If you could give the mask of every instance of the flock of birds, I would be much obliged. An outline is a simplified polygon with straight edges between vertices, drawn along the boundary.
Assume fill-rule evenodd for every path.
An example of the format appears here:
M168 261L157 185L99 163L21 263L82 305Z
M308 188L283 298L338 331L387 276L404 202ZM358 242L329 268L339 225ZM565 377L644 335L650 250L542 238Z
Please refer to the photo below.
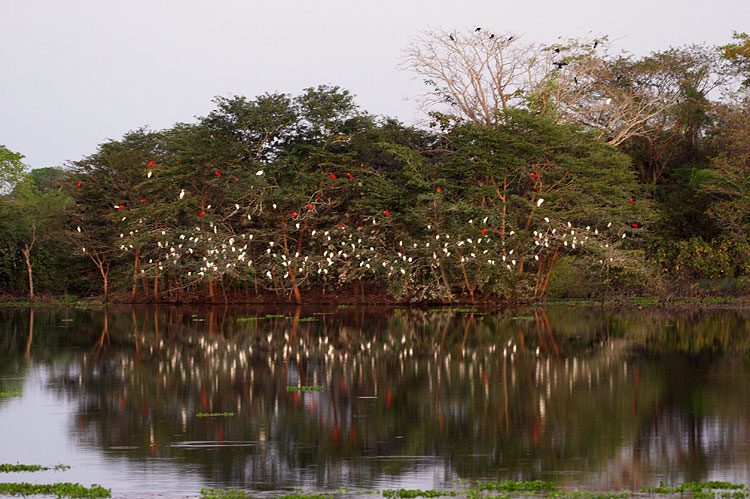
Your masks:
M600 264L612 263L614 258L605 256L611 249L611 237L606 239L597 227L578 228L567 222L543 217L527 242L521 240L514 229L504 234L486 217L480 221L469 220L464 235L452 235L429 224L422 228L422 236L393 240L378 225L385 225L392 212L385 210L381 216L370 218L371 227L351 227L342 223L328 229L312 228L303 242L300 222L314 214L314 206L308 203L303 212L290 212L290 217L299 236L286 237L286 241L263 240L264 234L261 230L238 233L234 229L210 219L191 228L149 229L142 219L119 234L121 251L133 251L137 248L144 254L152 255L139 271L143 274L157 275L167 270L176 270L190 282L229 275L239 279L259 279L272 288L288 289L291 284L302 284L314 281L343 283L368 278L402 279L410 286L438 282L446 261L459 266L469 280L476 281L482 271L493 269L493 274L509 279L520 278L519 267L523 262L541 264L546 256L559 249L572 251L589 244L590 238L598 241ZM203 218L212 207L209 203L197 216ZM151 177L155 161L148 162L147 177ZM531 205L540 208L546 200L540 197ZM181 188L176 197L181 201L188 194ZM155 239L156 247L149 251L146 245ZM126 206L119 204L113 207L121 211ZM538 181L537 173L530 173L533 180ZM235 203L235 214L243 208ZM278 205L272 204L272 211L278 211ZM263 170L257 170L256 176L264 175ZM121 222L125 223L129 217L123 215ZM623 231L617 239L627 237ZM248 221L252 223L252 215L247 214ZM354 179L348 172L344 178ZM331 179L337 179L336 174L330 174Z

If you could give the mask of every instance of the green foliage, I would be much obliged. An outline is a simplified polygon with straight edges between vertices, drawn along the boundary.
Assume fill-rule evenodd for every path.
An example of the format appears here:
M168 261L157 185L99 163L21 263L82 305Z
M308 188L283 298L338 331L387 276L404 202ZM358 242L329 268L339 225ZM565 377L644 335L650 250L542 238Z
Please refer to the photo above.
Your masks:
M737 276L750 273L750 244L721 240L705 241L697 236L687 240L673 241L662 241L653 244L650 250L651 257L663 272L687 279L706 278L719 278Z
M244 490L231 488L232 489L212 489L202 488L200 492L202 499L236 499L250 497Z
M0 483L0 493L12 495L54 495L58 497L85 498L106 498L111 497L111 489L107 489L95 484L90 487L86 487L76 483L37 484L21 483Z
M19 153L14 152L10 150L5 146L0 144L0 193L7 191L7 190L18 182L26 168L26 166L22 161L25 156Z
M70 466L59 464L52 467L46 467L39 465L28 465L18 464L14 465L10 464L0 464L0 472L32 472L53 470L58 471L64 471L70 469Z
M731 62L737 75L741 78L745 86L750 86L750 34L742 32L734 32L732 37L736 42L720 47L721 53L723 57Z

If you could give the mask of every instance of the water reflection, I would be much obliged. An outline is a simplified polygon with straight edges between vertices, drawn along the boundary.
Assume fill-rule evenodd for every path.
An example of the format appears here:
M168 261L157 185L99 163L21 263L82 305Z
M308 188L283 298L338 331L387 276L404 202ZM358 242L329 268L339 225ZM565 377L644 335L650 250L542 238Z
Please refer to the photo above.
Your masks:
M1 311L4 331L0 340L0 392L17 377L45 368L44 392L74 404L64 430L80 447L153 467L168 466L196 476L207 486L273 490L301 487L327 491L342 486L375 488L410 485L418 488L455 487L455 479L551 479L563 484L609 490L638 487L666 481L728 479L747 483L750 475L750 392L745 388L750 376L750 329L747 311L706 310L677 312L587 309L529 309L500 314L441 311L390 311L362 308L273 310L210 307L202 308ZM289 385L323 385L323 392L288 392ZM23 445L22 438L0 433L1 448ZM92 480L127 489L132 478L115 484L96 476ZM234 413L230 416L198 417L198 413ZM0 460L12 460L13 451L1 450ZM0 423L5 409L0 399Z

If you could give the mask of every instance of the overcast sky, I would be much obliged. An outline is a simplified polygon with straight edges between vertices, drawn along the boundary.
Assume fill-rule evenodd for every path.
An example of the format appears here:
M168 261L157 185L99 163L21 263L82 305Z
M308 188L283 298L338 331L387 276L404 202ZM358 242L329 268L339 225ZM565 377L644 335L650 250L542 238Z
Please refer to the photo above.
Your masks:
M410 124L419 116L412 98L420 89L409 74L396 69L403 49L415 34L426 27L459 28L484 27L487 31L520 33L529 41L554 41L559 37L607 34L618 41L618 47L643 56L651 51L693 43L728 44L733 30L748 31L750 0L637 0L625 2L607 0L565 1L531 0L520 1L418 0L243 0L0 0L0 143L27 156L25 161L32 167L54 166L92 154L100 142L145 125L157 130L210 112L214 95L243 95L251 97L267 92L299 93L302 89L320 84L338 85L354 93L359 106L373 114L394 116Z

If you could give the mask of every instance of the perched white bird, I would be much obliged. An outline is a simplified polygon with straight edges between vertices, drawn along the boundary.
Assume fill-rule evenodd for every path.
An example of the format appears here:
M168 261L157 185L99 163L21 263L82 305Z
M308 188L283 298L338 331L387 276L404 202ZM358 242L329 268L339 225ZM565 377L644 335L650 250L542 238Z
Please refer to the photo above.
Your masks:
M152 171L149 170L147 176L147 178L151 178L152 174Z
M185 192L183 188L180 192L179 197L179 199L183 199L185 194Z
M256 172L256 176L261 176L265 173L264 172L263 170L259 170Z
M543 198L539 198L537 202L537 206L540 207L544 201L544 199Z

